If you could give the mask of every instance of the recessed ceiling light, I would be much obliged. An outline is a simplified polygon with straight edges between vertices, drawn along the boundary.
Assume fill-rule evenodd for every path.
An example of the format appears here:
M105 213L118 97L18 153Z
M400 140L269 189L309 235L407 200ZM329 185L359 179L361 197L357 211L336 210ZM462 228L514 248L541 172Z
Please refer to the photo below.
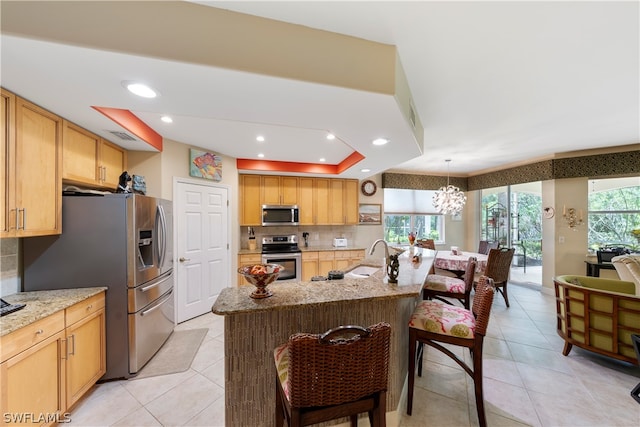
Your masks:
M329 140L334 140L336 138L334 134L330 133L328 133L326 137Z
M260 142L263 142L265 140L264 136L259 135L259 136L256 137L256 140Z
M172 123L173 121L173 119L171 117L167 116L162 116L161 119L164 123Z
M134 94L146 98L154 98L158 96L158 92L146 85L142 83L129 81L123 81L122 84L124 87Z
M388 139L384 138L378 138L372 141L373 145L378 145L378 146L387 144L389 141Z
M327 160L324 158L320 158L319 160L320 162L324 162Z
M262 153L259 153L257 156L260 158L264 158L266 156Z
M361 172L366 173L366 172L370 172L371 170L367 168L363 168L362 170L361 168Z

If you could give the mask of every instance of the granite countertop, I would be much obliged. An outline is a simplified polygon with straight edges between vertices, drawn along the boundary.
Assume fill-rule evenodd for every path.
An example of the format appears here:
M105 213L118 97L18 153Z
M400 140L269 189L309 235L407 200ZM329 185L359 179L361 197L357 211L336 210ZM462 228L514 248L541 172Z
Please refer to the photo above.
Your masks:
M263 311L283 310L308 306L315 306L342 302L346 301L407 298L419 296L424 280L429 272L435 255L435 251L416 248L414 254L422 254L421 262L417 263L412 262L413 253L406 251L399 257L400 265L398 283L392 284L388 283L385 272L382 268L367 278L347 278L339 280L323 281L296 281L292 282L272 283L268 288L275 295L262 299L254 299L249 296L256 289L252 286L242 286L223 289L212 307L212 313L222 315L229 315ZM382 267L383 259L367 259L353 266L348 271L360 265Z
M14 294L3 297L4 300L12 304L19 303L24 303L27 305L22 309L4 316L0 318L0 336L3 336L37 321L89 298L108 289L105 287L92 287L84 288L24 292Z

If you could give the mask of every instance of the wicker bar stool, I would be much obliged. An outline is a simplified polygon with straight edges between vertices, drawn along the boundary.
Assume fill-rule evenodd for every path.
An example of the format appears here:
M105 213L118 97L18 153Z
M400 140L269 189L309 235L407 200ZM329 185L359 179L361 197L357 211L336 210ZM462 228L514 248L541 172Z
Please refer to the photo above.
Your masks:
M434 301L422 301L417 305L409 322L408 389L407 412L410 416L412 412L416 362L418 362L418 375L422 376L423 345L426 344L437 349L453 359L474 381L477 412L480 427L487 427L486 418L484 409L482 359L483 340L486 333L491 308L495 291L492 279L482 275L477 285L475 296L471 310ZM470 348L473 363L472 368L451 351L439 343L445 343Z
M428 274L425 280L422 292L423 300L437 299L450 305L452 303L445 298L454 298L461 302L466 309L469 309L470 301L470 295L474 280L474 276L477 264L477 258L473 257L469 257L465 271L464 279L461 279L448 276L433 274Z
M276 426L281 427L286 418L288 426L304 426L349 416L353 427L357 426L357 417L359 413L368 412L371 425L384 427L386 423L386 395L388 379L391 328L388 323L379 323L366 328L359 326L341 326L320 334L297 333L291 336L288 341L274 350L274 356L277 373L276 384Z

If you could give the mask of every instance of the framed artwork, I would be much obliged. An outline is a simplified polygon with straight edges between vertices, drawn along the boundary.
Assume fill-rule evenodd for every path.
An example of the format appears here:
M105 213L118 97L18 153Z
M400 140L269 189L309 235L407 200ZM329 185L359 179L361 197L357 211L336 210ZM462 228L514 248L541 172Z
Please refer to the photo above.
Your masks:
M189 172L190 176L203 178L216 181L221 181L222 177L222 161L221 157L213 153L203 151L194 149L190 149L190 157Z
M359 204L359 224L374 225L378 225L382 223L382 204Z

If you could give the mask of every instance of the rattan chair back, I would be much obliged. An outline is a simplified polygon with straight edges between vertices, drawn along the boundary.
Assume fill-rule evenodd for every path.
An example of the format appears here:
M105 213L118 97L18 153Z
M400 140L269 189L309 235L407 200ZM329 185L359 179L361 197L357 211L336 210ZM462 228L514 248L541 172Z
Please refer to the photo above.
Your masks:
M474 281L474 277L477 265L477 257L469 257L465 271L464 277L465 287L465 293L468 295L471 291Z
M511 265L515 251L515 248L501 248L499 249L491 249L488 256L487 265L484 274L493 279L496 290L501 293L505 301L507 307L509 307L509 302L507 288L508 281Z
M485 275L493 279L495 286L501 285L507 282L509 275L510 269L514 254L516 248L502 248L498 249L491 249L488 256L486 268L484 274Z
M475 334L477 334L485 336L489 320L490 311L495 293L495 289L493 279L483 275L480 278L476 287L476 292L472 306L472 311L476 319L476 323Z
M355 400L387 389L389 365L390 339L391 329L389 323L379 323L366 329L359 327L342 327L331 330L322 335L302 333L291 336L288 342L289 352L289 377L290 403L292 407L310 407L334 405Z
M478 253L487 255L491 249L497 249L499 246L499 242L495 241L494 242L490 242L486 240L483 240L479 242L479 244Z
M430 249L432 250L436 250L434 239L418 239L416 242L416 246L422 248Z

